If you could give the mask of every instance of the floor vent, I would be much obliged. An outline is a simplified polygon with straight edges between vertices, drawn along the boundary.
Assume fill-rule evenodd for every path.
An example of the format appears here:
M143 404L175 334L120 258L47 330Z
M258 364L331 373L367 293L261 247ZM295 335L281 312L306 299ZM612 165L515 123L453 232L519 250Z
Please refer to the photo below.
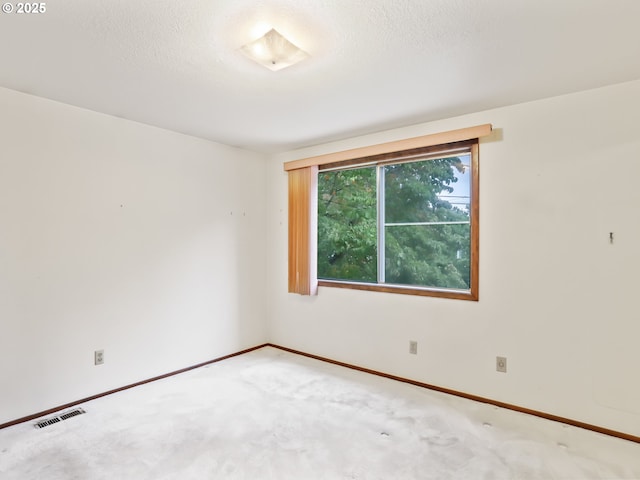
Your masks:
M61 421L59 417L52 417L54 418L47 419L39 422L34 425L38 428L43 428L50 425L57 423Z
M83 409L79 408L65 413L59 416L61 420L66 420L69 418L82 414L86 413Z
M86 413L82 408L79 408L66 412L57 416L42 420L34 424L35 427L40 429L54 424L82 414Z

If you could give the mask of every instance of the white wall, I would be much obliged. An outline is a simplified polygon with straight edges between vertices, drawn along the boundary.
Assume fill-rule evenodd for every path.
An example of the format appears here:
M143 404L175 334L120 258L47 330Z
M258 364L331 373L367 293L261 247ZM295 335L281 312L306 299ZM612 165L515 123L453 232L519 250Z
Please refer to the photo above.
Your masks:
M405 128L273 156L269 169L268 250L270 337L274 343L369 368L633 434L640 435L640 347L640 317L637 297L640 267L640 187L640 81ZM287 186L282 161L491 122L498 131L480 144L480 302L471 302L329 288L321 288L316 298L287 294ZM495 372L495 355L508 356L508 374ZM409 339L419 342L419 355L408 355ZM616 243L608 243L611 230Z
M265 158L259 155L0 88L0 424L48 408L267 342L264 315ZM106 364L93 366L93 350L105 349Z

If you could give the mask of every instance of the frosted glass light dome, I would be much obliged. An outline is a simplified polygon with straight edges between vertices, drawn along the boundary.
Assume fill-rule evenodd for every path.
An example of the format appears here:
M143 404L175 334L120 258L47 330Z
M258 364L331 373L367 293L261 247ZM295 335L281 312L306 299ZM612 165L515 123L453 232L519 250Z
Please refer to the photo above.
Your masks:
M251 59L273 71L277 71L297 63L307 58L309 55L288 40L273 28L264 35L256 40L241 47L240 50Z

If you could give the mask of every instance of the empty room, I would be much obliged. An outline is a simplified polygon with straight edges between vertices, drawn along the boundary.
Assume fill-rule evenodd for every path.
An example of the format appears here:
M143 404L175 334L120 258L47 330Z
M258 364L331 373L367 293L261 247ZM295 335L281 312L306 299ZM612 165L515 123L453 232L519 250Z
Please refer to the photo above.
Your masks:
M0 14L0 472L1 480L202 479L640 479L640 310L636 304L640 266L640 188L640 2L636 0L131 0L57 0L33 3L3 2Z

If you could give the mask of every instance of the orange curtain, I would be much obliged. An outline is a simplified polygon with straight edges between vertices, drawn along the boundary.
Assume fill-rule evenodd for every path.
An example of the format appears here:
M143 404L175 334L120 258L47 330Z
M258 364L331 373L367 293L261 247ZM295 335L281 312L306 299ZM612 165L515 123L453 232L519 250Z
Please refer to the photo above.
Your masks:
M317 295L317 165L288 171L288 243L289 247L288 268L288 292L304 295Z

